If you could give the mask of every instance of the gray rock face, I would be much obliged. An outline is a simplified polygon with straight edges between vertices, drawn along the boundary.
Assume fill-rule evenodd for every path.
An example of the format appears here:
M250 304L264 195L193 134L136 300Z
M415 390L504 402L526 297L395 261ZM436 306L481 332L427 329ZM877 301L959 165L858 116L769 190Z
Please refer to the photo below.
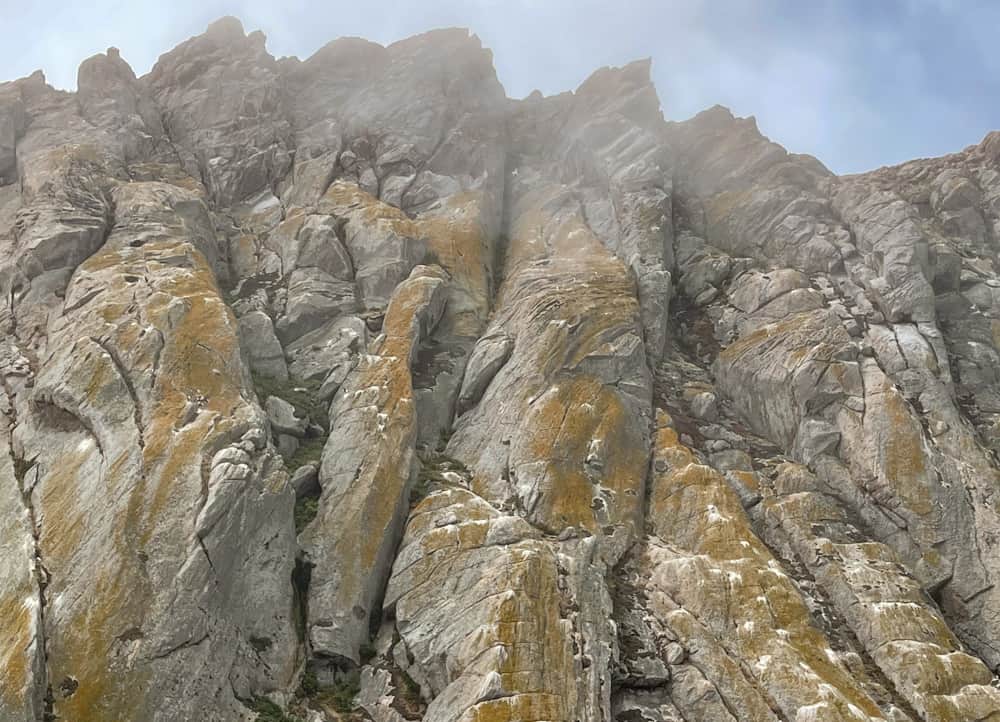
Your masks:
M415 475L416 422L412 390L411 367L418 343L435 328L442 314L446 277L441 268L420 266L398 287L387 310L383 333L342 386L331 407L331 432L323 453L319 476L322 491L317 518L305 531L301 541L311 566L309 639L314 653L360 662L359 650L367 638L373 606L386 581L409 501L409 494Z
M219 205L227 206L269 186L287 172L291 163L291 126L284 103L284 95L277 62L266 52L264 35L258 31L245 36L241 23L233 17L214 22L203 35L193 38L162 56L144 81L161 111L165 127L186 172L204 183L212 199Z
M298 437L304 436L307 428L307 420L296 415L294 406L281 398L273 396L268 396L264 403L264 408L271 426L275 434L283 434Z
M252 371L281 381L288 381L289 374L282 347L275 334L274 325L269 316L261 311L252 311L240 317L238 326L240 342L247 355L248 362Z
M664 122L646 61L598 71L573 93L507 100L479 39L463 30L438 30L384 47L358 39L335 40L306 60L272 58L262 35L227 17L165 55L140 79L113 47L81 64L76 94L51 89L40 72L0 88L0 722L252 721L276 704L293 719L454 722L1000 721L1000 463L1000 135L949 156L843 178L761 136L754 122L714 107L683 123Z
M104 247L78 267L67 290L63 313L48 324L50 346L29 393L16 398L15 458L33 461L35 484L24 496L36 524L35 556L44 569L43 601L47 680L66 689L53 704L55 715L83 719L99 709L110 718L153 718L167 707L185 716L209 704L226 716L243 714L238 698L260 688L281 689L294 678L296 652L291 595L283 578L291 573L294 538L288 519L293 497L284 473L267 448L263 412L247 400L235 321L223 304L208 263L184 235L174 235L170 222L151 228L172 216L159 183L123 184L115 193L116 218ZM108 493L100 509L82 510L68 499ZM148 679L179 680L175 685L146 686Z

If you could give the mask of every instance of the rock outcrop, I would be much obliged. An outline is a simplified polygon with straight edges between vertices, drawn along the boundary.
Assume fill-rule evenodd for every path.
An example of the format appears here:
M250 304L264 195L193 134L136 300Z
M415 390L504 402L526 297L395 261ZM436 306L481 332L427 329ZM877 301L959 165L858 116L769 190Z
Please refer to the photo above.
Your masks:
M384 47L358 39L335 40L304 61L270 56L263 36L227 17L168 53L140 78L114 48L83 62L75 94L51 89L40 72L0 88L0 722L246 721L617 722L1000 721L1000 135L955 154L839 178L812 157L790 154L720 106L683 122L665 122L646 61L599 70L573 93L508 100L479 39L463 30L438 30Z

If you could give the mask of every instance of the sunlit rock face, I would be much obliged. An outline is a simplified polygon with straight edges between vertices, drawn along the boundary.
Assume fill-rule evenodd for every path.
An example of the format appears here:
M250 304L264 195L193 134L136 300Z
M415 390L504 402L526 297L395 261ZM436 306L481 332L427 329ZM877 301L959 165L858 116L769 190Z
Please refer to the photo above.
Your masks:
M141 78L113 48L82 63L76 94L51 89L40 72L0 88L0 722L409 721L445 722L1000 721L1000 284L1000 135L950 156L839 178L811 157L790 154L720 106L681 123L664 121L647 61L599 70L573 93L508 100L479 38L464 30L438 30L385 47L359 39L336 39L305 60L270 56L264 36L227 17L167 53Z

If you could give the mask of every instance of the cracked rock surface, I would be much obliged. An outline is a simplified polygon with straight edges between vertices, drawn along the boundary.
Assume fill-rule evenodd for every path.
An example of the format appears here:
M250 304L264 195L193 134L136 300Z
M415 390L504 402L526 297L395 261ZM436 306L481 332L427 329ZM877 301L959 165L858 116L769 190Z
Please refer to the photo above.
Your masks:
M479 39L463 29L438 30L384 47L358 38L334 40L306 60L272 57L264 36L227 17L167 53L141 78L113 48L82 63L76 94L52 89L40 72L0 88L0 722L275 722L744 722L1000 722L1000 134L952 155L842 178L760 135L755 123L716 106L682 123L664 120L646 61L598 70L573 93L508 100Z

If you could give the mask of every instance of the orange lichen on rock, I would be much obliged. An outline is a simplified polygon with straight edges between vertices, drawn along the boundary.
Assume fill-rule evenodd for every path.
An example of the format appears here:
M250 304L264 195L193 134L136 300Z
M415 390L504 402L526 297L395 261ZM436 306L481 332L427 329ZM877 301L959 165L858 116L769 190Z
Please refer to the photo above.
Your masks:
M789 716L802 707L813 707L819 720L867 720L881 718L881 712L854 674L835 656L822 632L816 628L797 588L753 530L737 496L717 471L699 461L690 449L680 442L668 414L659 412L655 437L649 518L654 534L668 546L650 545L645 553L651 576L648 594L662 593L699 622L727 654L741 660L757 660L749 665L752 676ZM659 611L669 623L670 604Z
M144 720L146 699L163 691L146 689L152 674L149 661L135 656L149 630L147 616L166 615L172 601L156 593L175 584L178 568L192 551L195 516L207 490L206 456L237 430L249 428L258 414L247 400L235 319L224 303L208 260L188 240L155 231L162 214L176 232L184 229L159 203L164 202L159 184L135 184L119 212L140 230L149 217L154 230L143 244L125 244L120 237L141 231L122 231L78 268L67 295L77 300L61 323L74 324L75 346L57 349L66 370L62 379L41 379L38 398L48 400L58 444L73 444L55 466L45 462L35 495L43 522L39 543L53 580L49 587L49 616L59 621L48 634L49 672L54 681L73 680L74 691L55 699L56 713L67 719ZM81 493L106 499L107 512L83 514L77 502ZM81 555L93 560L86 578L78 578L76 564Z
M1000 714L1000 692L991 686L992 673L979 659L967 654L916 580L904 570L895 551L885 543L853 541L860 535L837 499L814 491L788 493L787 489L808 489L813 476L805 467L788 463L779 467L776 482L781 493L764 500L765 517L770 527L779 527L793 550L832 598L834 606L897 691L925 719L952 722L969 719L989 719Z
M888 485L912 513L926 515L932 512L931 498L927 488L927 468L922 429L919 422L913 416L906 401L892 383L887 378L881 390L881 403L887 417L884 429L885 436L882 451L882 472Z
M354 660L368 632L367 617L391 565L395 544L404 520L415 462L416 421L410 363L420 340L433 329L442 314L446 275L439 268L420 266L396 290L388 306L380 340L359 362L335 399L331 416L333 426L323 456L320 472L323 491L318 515L300 537L314 564L312 582L315 592L310 603L312 618L323 620L322 624L311 624L310 633L316 648Z
M487 198L483 192L465 192L451 196L437 209L418 218L417 223L433 260L448 272L452 279L453 289L461 291L461 297L449 302L449 314L456 314L452 330L456 333L478 334L489 310L492 288L493 244L485 220Z
M86 719L91 716L100 719L137 720L138 705L151 672L146 665L131 666L126 659L116 659L116 646L126 644L119 638L125 630L141 628L144 617L144 605L138 589L131 587L128 578L109 565L100 578L93 581L91 596L93 604L85 608L60 635L52 646L49 673L58 680L73 678L78 685L74 694L58 701L58 713L67 719Z
M398 627L417 665L435 681L435 698L426 712L429 719L447 713L450 718L468 720L540 720L569 721L577 702L569 624L561 610L563 585L553 547L539 539L539 533L521 519L503 515L475 494L461 489L445 488L433 492L412 511L385 600L402 624ZM485 701L481 690L485 683L495 690ZM442 665L449 673L440 677L436 670Z
M33 686L41 680L34 679L33 668L36 664L34 657L38 654L36 633L38 625L37 601L33 604L33 597L37 592L30 583L20 585L9 585L0 595L0 653L0 668L3 672L0 688L0 708L11 711L30 708L30 699L34 692Z
M518 458L518 474L543 477L537 483L539 491L528 510L531 517L543 526L557 531L569 526L576 526L595 532L610 521L606 513L607 497L615 501L619 517L613 521L630 521L637 526L646 460L641 438L631 432L625 418L626 410L620 398L595 377L582 373L560 382L530 407L523 422L532 432L524 453ZM599 448L613 450L597 469L587 465L587 457Z
M440 205L415 218L411 218L398 208L382 201L352 183L335 181L317 205L317 212L354 219L371 237L399 239L402 243L418 241L426 251L426 260L441 266L451 278L449 307L443 321L449 332L474 336L480 331L489 309L492 279L493 243L488 226L488 197L481 191L465 191L448 196Z

